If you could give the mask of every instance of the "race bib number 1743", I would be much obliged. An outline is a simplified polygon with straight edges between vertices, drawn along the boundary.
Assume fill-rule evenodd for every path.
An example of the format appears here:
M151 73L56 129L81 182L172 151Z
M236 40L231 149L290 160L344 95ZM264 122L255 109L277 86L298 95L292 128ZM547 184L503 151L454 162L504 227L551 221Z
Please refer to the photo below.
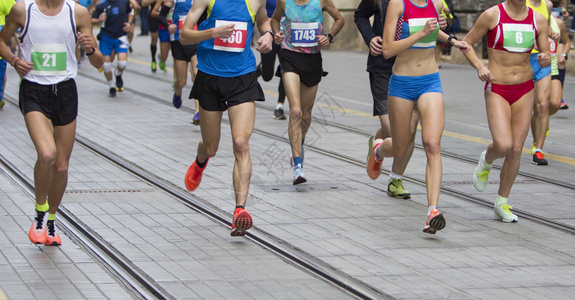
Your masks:
M313 47L318 45L317 40L319 25L316 21L312 23L291 23L291 42L293 46L300 47Z

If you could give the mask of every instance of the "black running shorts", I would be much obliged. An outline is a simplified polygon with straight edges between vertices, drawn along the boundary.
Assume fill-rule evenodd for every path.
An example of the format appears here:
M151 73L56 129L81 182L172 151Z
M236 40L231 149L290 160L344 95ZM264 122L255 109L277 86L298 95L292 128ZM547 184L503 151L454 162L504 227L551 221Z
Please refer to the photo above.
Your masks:
M78 97L77 88L74 80L70 79L53 85L42 85L23 79L20 86L19 95L19 106L24 116L31 111L38 111L44 114L47 118L51 120L54 126L62 126L70 124L76 119L78 112Z
M384 115L388 114L388 97L389 81L392 73L374 72L369 72L370 85L371 91L374 103L373 110L373 116L377 116Z
M189 45L183 45L178 41L171 41L171 50L173 58L177 60L185 61L190 62L192 57L197 54L197 44Z
M297 74L300 76L300 80L305 86L310 87L317 85L321 81L323 69L322 66L322 58L321 53L310 54L294 52L283 48L279 53L280 62L281 68L283 73L288 72L292 72Z
M189 98L198 99L200 105L204 110L211 111L225 111L229 107L247 102L256 101L265 101L265 96L262 89L257 80L257 72L253 72L243 75L235 77L222 77L212 75L199 71L194 82Z
M152 17L151 12L148 16L149 32L153 33L158 32L159 28L159 21L158 17Z

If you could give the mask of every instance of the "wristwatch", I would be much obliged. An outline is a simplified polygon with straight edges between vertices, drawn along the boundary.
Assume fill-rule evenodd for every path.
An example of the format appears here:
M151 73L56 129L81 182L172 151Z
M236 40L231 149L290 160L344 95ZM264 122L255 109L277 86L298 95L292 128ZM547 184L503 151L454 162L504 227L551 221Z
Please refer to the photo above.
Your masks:
M95 49L96 48L92 47L91 52L85 52L85 55L88 56L93 55L95 53Z
M456 39L458 38L454 35L453 34L449 35L449 36L447 40L447 43L452 46L453 46L452 39L458 40Z
M326 34L326 35L328 38L330 43L333 43L333 39L334 37L329 33Z

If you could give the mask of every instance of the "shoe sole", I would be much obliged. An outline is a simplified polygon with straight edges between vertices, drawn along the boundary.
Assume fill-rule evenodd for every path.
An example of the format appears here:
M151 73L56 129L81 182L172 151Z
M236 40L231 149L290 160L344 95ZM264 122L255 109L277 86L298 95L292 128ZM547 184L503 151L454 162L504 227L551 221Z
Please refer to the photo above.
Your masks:
M443 213L439 213L438 215L433 218L429 221L429 227L423 228L423 232L431 234L435 234L438 231L444 229L446 225L446 221L444 215L443 217Z
M251 215L246 211L244 210L239 213L238 214L233 221L233 226L235 227L231 232L231 236L244 236L247 230L251 228L253 224L253 221Z
M50 246L59 246L61 245L61 241L60 243L56 241L48 242L48 240L45 244L45 245Z
M410 199L410 194L399 194L397 195L390 191L387 191L387 194L392 197L400 199Z
M193 120L192 123L194 125L199 125L200 121L198 120Z
M296 185L307 182L306 178L299 176L297 178L293 180L293 185Z
M543 165L541 166L545 165L548 165L548 162L531 162L535 165Z
M514 219L508 220L510 219L505 219L501 217L496 214L494 214L494 218L506 223L517 223L518 221L518 219Z

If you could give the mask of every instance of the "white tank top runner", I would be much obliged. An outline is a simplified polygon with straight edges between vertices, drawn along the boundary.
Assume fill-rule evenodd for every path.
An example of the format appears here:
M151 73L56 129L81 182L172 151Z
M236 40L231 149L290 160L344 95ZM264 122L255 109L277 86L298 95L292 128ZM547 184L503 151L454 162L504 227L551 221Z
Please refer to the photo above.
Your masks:
M46 16L39 9L34 0L25 0L26 14L26 19L24 27L19 36L21 43L22 54L24 59L33 63L35 67L23 78L29 81L44 85L49 85L58 83L73 78L77 75L77 61L75 55L75 50L77 39L74 10L75 4L74 0L65 0L61 10L56 16Z

